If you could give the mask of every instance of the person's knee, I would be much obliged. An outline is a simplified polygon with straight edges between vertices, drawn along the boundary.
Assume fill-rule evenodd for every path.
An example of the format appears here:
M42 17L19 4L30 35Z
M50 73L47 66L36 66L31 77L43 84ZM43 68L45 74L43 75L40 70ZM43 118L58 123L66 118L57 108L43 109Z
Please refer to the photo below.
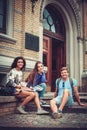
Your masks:
M68 89L64 89L64 93L69 93L69 90Z
M46 89L46 84L45 83L41 83L40 86L44 88L42 89Z
M67 89L65 89L63 93L65 94L69 94L69 90Z
M32 92L31 93L30 95L33 99L35 97L36 93Z
M50 101L50 105L56 104L56 103L53 99L51 100Z
M38 94L39 93L35 92L35 97L38 97Z
M50 104L52 104L53 100L50 100Z

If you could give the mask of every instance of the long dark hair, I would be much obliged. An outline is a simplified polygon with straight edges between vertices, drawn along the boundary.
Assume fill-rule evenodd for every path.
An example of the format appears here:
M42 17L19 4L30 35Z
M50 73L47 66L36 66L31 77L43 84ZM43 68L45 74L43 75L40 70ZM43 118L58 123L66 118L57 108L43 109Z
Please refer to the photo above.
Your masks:
M36 75L38 72L38 64L44 64L40 61L37 61L34 67L34 68L29 74L26 80L27 82L34 83L36 80Z
M18 59L19 61L20 59L23 60L23 68L22 66L21 70L25 69L26 63L25 59L21 56L17 57L16 57L13 62L11 66L11 69L18 67L17 66Z

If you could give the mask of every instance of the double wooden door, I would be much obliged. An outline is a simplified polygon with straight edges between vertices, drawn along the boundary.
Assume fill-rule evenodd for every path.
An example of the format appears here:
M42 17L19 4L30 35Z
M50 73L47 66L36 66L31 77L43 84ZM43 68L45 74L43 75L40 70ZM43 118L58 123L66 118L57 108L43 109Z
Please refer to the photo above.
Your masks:
M64 67L66 63L64 62L66 61L65 58L66 58L65 51L65 43L62 41L57 39L57 40L54 38L49 37L45 36L43 38L43 62L46 67L47 65L48 70L46 75L47 81L51 88L51 91L55 91L55 85L56 77L57 79L60 75L60 70L63 65Z

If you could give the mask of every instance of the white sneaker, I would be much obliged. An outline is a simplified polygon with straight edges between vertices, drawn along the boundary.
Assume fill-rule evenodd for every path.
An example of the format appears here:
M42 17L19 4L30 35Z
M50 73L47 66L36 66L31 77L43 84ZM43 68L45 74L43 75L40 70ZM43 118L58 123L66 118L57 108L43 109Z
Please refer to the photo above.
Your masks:
M49 114L49 112L42 109L40 109L37 111L37 115L48 114Z
M23 107L19 106L18 108L17 106L17 111L21 114L27 114L29 112L24 111Z

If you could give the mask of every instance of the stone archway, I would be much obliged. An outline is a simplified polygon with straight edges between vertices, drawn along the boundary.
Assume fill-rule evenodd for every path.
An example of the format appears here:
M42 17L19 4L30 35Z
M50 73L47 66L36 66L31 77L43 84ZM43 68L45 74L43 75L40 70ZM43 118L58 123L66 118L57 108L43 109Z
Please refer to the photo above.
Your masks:
M80 86L81 84L81 77L83 65L83 64L82 57L83 58L81 54L82 54L83 50L82 46L82 42L81 44L78 44L78 42L77 38L80 37L81 37L81 26L79 14L79 7L77 2L73 0L63 1L49 0L51 1L46 0L48 1L43 0L41 4L40 13L40 20L43 21L43 16L42 16L44 8L49 4L55 5L53 6L59 11L60 11L61 14L64 20L66 31L66 64L70 69L70 76L76 78L79 83ZM81 60L79 59L81 58ZM80 61L81 61L82 61L81 63ZM65 8L66 7L68 8Z

